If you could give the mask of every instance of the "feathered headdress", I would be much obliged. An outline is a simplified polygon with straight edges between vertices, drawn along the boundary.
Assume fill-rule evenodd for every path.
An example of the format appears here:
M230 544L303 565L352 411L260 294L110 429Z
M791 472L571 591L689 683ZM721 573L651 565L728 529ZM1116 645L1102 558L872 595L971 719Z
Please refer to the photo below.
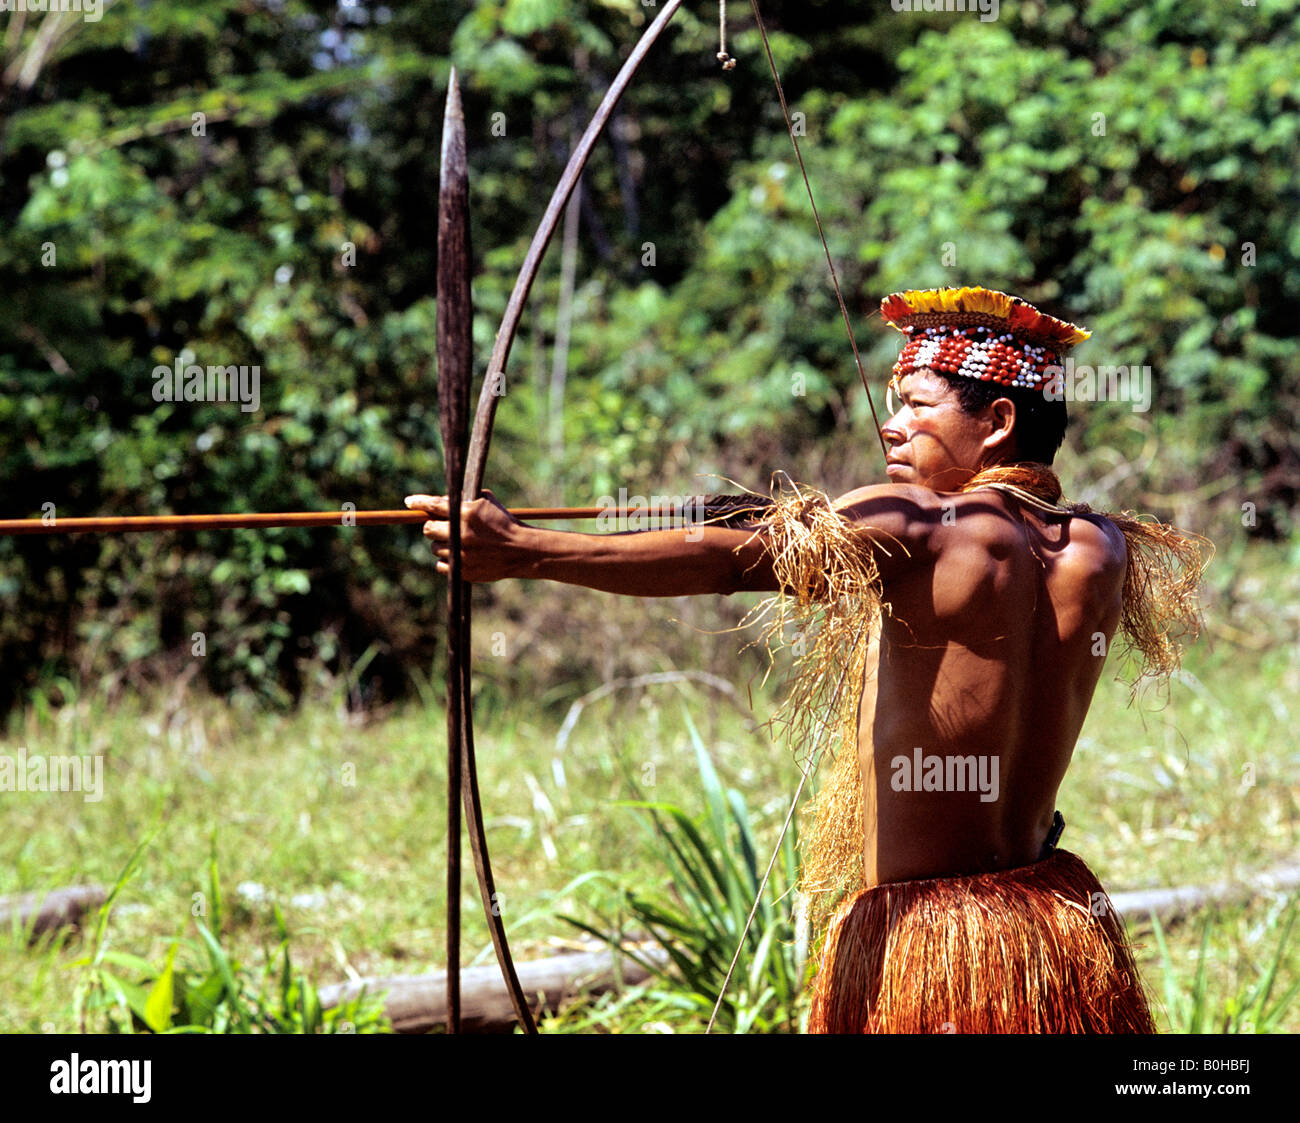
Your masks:
M1051 379L1047 368L1060 366L1061 357L1069 348L1089 337L1089 332L1073 324L1048 315L1014 296L978 287L910 290L889 295L881 303L883 319L909 337L893 369L894 378L925 369L1016 387L1038 389Z

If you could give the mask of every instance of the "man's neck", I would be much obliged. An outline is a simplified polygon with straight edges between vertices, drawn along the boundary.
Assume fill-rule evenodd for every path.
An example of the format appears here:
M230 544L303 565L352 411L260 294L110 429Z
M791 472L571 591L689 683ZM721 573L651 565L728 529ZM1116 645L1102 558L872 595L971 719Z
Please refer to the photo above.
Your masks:
M1055 507L1061 499L1062 491L1059 479L1048 465L1029 461L1010 463L996 463L983 468L960 488L961 493L989 486L997 486L1024 493L1047 506Z

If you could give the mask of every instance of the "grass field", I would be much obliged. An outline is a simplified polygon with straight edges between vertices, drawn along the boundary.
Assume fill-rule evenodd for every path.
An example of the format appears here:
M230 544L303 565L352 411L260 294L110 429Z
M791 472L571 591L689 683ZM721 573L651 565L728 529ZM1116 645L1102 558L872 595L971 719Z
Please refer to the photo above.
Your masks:
M342 683L289 714L199 695L127 699L109 707L91 691L53 707L40 696L10 723L0 753L103 754L103 799L88 803L80 793L1 793L0 894L94 881L111 885L133 849L154 825L160 829L112 914L107 936L113 948L161 965L176 936L194 937L193 914L204 912L213 839L219 858L225 948L246 964L259 965L278 942L271 901L278 900L291 934L295 962L317 985L357 975L427 972L442 965L444 903L444 727L440 687L425 688L425 701L361 719L346 709ZM1284 553L1263 554L1214 601L1209 640L1195 647L1165 700L1148 696L1129 707L1127 687L1105 676L1058 801L1069 823L1062 845L1084 856L1110 890L1201 883L1262 869L1299 853L1297 803L1300 655L1295 646L1295 567ZM505 689L487 677L476 724L485 814L507 922L517 959L553 954L579 935L555 914L619 909L619 885L666 893L664 874L641 813L618 804L640 793L698 814L704 807L685 714L695 720L724 784L744 792L765 859L798 778L789 754L744 715L745 673L700 662L740 685L740 706L710 686L686 682L617 691L583 709L562 751L556 750L567 703L583 692L558 673L532 690ZM1271 963L1286 925L1288 901L1260 897L1251 906L1193 916L1169 927L1165 956L1149 927L1136 930L1144 977L1163 1004L1162 1028L1251 1029L1245 1000ZM74 997L89 937L32 946L12 930L0 935L0 1032L75 1030ZM690 1032L702 1027L699 1016L653 995L613 1001L554 1020L551 1029ZM492 961L468 860L464 898L466 963ZM1279 964L1274 998L1300 978L1299 931ZM662 624L681 605L655 601L635 611ZM1300 1032L1300 1002L1291 1002L1272 1028ZM760 720L773 702L772 688L753 695ZM744 605L728 602L732 620Z

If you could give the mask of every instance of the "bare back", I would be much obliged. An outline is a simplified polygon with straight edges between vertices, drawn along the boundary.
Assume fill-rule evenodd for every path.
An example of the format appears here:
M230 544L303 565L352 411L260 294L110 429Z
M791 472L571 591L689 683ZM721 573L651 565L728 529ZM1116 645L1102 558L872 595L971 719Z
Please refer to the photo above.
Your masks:
M860 714L859 753L864 785L864 858L867 884L1019 867L1036 861L1052 823L1055 799L1102 670L1105 652L1119 620L1126 553L1122 535L1103 518L1047 516L997 490L942 496L952 513L935 531L930 561L886 575L885 598L892 606L880 636L878 673L869 677Z

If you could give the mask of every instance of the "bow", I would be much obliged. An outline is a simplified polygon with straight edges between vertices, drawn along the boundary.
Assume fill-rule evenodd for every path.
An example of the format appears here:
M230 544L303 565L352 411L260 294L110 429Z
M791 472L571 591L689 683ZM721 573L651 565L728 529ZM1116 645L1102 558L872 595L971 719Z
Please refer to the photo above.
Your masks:
M527 1033L538 1032L514 968L495 891L481 814L473 740L470 657L470 602L459 572L459 514L462 495L479 495L497 406L504 391L505 369L523 310L546 249L598 137L636 70L683 0L669 0L624 63L570 157L529 246L495 338L477 408L462 480L452 468L452 450L459 448L458 418L445 413L444 438L448 462L451 581L449 588L448 750L449 754L448 947L449 1028L454 1032L459 1028L459 804L454 790L458 787L465 810L481 895L497 959L518 1020ZM443 252L439 248L439 385L443 379L443 323L467 341L471 314L466 273L463 302L443 304ZM459 128L463 170L463 123L453 71L444 126L444 169L448 158L447 135ZM456 374L448 373L448 394L454 398L468 385L468 351ZM468 235L464 235L464 267L468 269ZM440 191L440 244L443 233ZM459 284L455 276L448 277L453 287ZM451 362L462 362L459 351Z
M667 0L657 17L642 34L610 86L570 156L531 241L496 334L476 412L465 465L461 493L476 496L480 493L496 410L504 391L506 366L524 308L543 257L596 142L618 102L645 57L684 1ZM497 957L521 1024L530 1032L536 1032L514 971L498 909L491 907L491 874L478 805L476 768L474 763L468 650L469 602L462 592L460 604L463 643L459 691L462 785L480 883ZM836 272L757 0L750 2L791 141L806 188L856 366L861 378L882 451L886 452L880 425ZM711 1029L797 803L811 768L804 773L772 856L709 1023ZM452 559L458 555L460 493L451 499ZM717 57L725 70L735 66L725 48L725 0L720 0L721 49ZM449 741L454 718L449 708ZM452 912L449 875L449 926ZM448 594L455 605L455 592Z

